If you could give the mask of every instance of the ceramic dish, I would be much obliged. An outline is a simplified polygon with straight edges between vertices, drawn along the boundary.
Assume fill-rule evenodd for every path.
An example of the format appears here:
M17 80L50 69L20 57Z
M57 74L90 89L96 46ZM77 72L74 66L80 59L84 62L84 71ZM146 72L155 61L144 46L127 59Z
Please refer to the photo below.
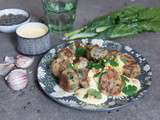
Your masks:
M50 41L50 37L48 28L45 24L37 22L32 22L25 24L17 28L16 33L18 37L18 45L17 47L18 51L24 54L30 55L34 55L41 54L45 52L50 49L51 46Z
M0 16L12 14L15 15L22 15L26 16L26 19L20 23L19 24L7 25L0 25L0 31L6 33L8 33L15 32L17 27L18 27L26 23L30 22L30 18L31 20L29 12L26 11L21 9L11 8L10 9L6 9L0 10Z
M97 105L89 104L86 103L79 100L74 94L65 92L62 90L56 82L57 80L55 76L51 73L50 67L51 63L59 50L69 45L71 43L66 43L59 45L55 48L51 49L42 59L39 64L37 74L39 84L43 91L54 100L57 102L69 107L75 108L81 110L100 111L109 111L113 110L118 109L138 100L142 98L148 90L148 89L151 84L152 78L152 74L151 69L148 63L144 57L133 49L131 47L127 46L117 43L105 40L99 39L93 39L91 40L85 39L80 40L85 44L90 43L91 45L95 45L97 44L101 47L105 48L109 50L117 50L123 53L126 53L130 55L135 58L138 64L140 65L141 69L141 73L138 77L141 83L141 90L136 95L128 97L125 96L121 97L108 97L108 99L102 104Z

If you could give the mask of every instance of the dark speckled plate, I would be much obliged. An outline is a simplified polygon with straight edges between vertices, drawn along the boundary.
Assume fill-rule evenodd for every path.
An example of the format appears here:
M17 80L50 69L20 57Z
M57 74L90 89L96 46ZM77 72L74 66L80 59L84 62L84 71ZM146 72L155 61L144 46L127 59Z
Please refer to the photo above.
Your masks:
M49 68L52 61L58 50L59 50L69 45L71 43L66 43L59 45L56 47L52 49L45 55L44 56L40 62L38 68L37 77L38 75L38 81L43 91L54 100L57 102L67 106L70 107L82 110L99 111L110 111L116 109L118 109L129 104L130 103L134 102L140 99L144 96L148 89L151 84L152 80L152 74L151 69L148 63L144 57L140 54L128 46L125 46L121 44L105 40L99 39L94 39L90 40L86 39L83 39L79 42L83 42L85 44L89 43L92 45L98 44L100 46L106 48L110 50L116 50L120 51L124 53L127 53L134 57L137 61L141 67L141 74L138 79L140 80L142 89L141 89L137 95L130 97L117 97L119 98L113 97L109 97L108 99L105 103L98 105L93 105L85 103L79 100L71 93L64 92L58 85L56 82L56 78L52 75Z

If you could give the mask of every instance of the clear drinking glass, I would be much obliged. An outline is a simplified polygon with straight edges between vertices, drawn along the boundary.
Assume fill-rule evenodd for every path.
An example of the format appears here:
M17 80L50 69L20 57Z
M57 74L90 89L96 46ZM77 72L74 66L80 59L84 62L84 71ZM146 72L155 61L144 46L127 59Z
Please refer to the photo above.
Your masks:
M72 29L73 28L73 24L75 20L76 15L77 1L78 0L43 0L43 5L47 19L48 23L48 26L51 32L54 31L68 31Z

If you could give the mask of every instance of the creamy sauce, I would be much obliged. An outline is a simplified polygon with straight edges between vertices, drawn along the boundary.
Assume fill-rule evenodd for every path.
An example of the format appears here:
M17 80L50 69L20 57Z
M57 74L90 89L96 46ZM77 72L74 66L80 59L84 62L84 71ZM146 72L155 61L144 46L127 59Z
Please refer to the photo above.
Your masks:
M126 84L131 85L133 85L137 87L137 91L139 91L141 88L141 84L139 80L134 78L127 78L129 79L129 83Z
M108 97L102 93L101 94L102 98L100 99L98 99L92 96L89 96L86 98L83 97L87 94L88 89L93 89L98 90L98 78L94 77L95 74L93 70L90 70L88 74L89 83L89 87L85 89L86 88L79 89L76 93L78 99L89 104L95 104L96 105L104 103L106 100L107 102L107 99Z
M101 99L97 99L94 97L90 96L86 98L84 98L85 94L87 93L88 89L86 89L82 88L84 89L79 89L76 93L78 99L89 104L95 104L96 105L101 104L107 101L108 97L101 93L102 97Z
M88 77L90 81L89 84L89 88L84 89L86 88L79 89L76 93L77 98L80 100L89 104L93 104L96 105L101 104L107 101L108 97L109 96L107 96L102 93L101 94L102 98L101 99L97 99L94 97L90 96L86 98L83 97L87 94L88 89L92 88L98 90L98 79L94 77L95 74L93 70L90 70L88 74ZM137 79L131 78L133 79L129 78L128 77L129 81L127 84L129 85L133 85L137 87L137 93L141 88L141 84L139 80ZM119 95L113 96L113 98L118 98L125 97L128 95L125 95L122 91ZM123 65L121 62L121 66L123 66Z
M36 24L28 23L30 24L25 24L25 25L20 27L20 28L17 29L17 34L22 37L27 38L36 38L40 37L44 35L48 32L48 27L43 24L38 23L40 24Z
M119 65L115 67L111 66L108 62L106 66L110 66L114 68L115 70L119 72L119 74L122 74L123 70L123 66L126 65L124 63L120 58L120 56L117 56L117 60L116 58L118 64Z
M47 31L45 29L39 28L26 28L20 32L20 35L25 38L35 38L43 36L45 34L46 34Z
M137 87L137 93L141 88L141 84L139 80L134 78L128 78L129 80L129 82L125 84L129 85L133 85ZM118 97L128 96L122 92L118 95L113 97L119 98Z
M89 88L92 88L98 90L98 79L95 77L94 76L95 74L93 70L90 70L88 73L89 84Z

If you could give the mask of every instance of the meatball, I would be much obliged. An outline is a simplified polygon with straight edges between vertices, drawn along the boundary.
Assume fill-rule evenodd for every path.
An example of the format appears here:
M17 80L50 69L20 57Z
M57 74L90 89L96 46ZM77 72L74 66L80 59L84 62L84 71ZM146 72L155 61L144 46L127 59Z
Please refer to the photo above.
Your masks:
M103 58L108 55L108 50L107 50L103 48L97 47L98 46L94 47L93 47L90 52L91 57L94 59L98 59Z
M136 63L131 63L133 64L128 64L123 66L123 74L126 75L126 76L131 78L135 78L140 75L141 71L140 66Z
M86 68L82 69L77 71L79 80L79 83L81 87L86 88L89 86L88 73L89 70Z
M85 57L81 57L77 60L79 61L76 61L76 64L74 65L76 65L78 69L82 69L87 67L88 63L88 59L84 58Z
M130 55L128 54L121 54L121 56L120 56L123 62L127 64L134 63L137 61Z
M54 75L57 76L59 75L61 67L60 63L62 63L62 60L61 59L58 59L54 60L51 64L51 70Z
M51 64L51 70L54 75L57 76L64 70L66 69L68 64L72 62L71 61L70 59L63 60L65 59L58 58L54 60Z
M130 55L126 54L122 54L121 57L122 61L123 60L125 64L123 67L123 74L127 76L127 77L134 78L138 76L139 74L140 76L141 70L139 65L134 58Z
M108 53L111 55L116 55L116 56L121 54L122 53L116 50L113 50Z
M73 51L69 48L64 48L60 50L58 54L58 57L64 59L70 59L70 60L74 59L74 55Z
M117 71L113 69L109 69L108 68L107 73L103 74L101 78L100 79L100 88L103 93L110 96L115 96L119 94L120 94L121 90L123 86L123 82L119 79L119 75Z
M59 84L61 87L62 88L66 91L68 92L73 91L77 89L78 89L79 85L78 77L75 71L71 69L67 69L65 70L61 73L62 74L58 76L59 78Z
M71 63L73 63L74 59L74 55L70 48L65 48L61 50L60 50L58 54L58 58L54 60L53 61L51 65L51 70L54 75L57 76L64 70L66 69L68 64Z

